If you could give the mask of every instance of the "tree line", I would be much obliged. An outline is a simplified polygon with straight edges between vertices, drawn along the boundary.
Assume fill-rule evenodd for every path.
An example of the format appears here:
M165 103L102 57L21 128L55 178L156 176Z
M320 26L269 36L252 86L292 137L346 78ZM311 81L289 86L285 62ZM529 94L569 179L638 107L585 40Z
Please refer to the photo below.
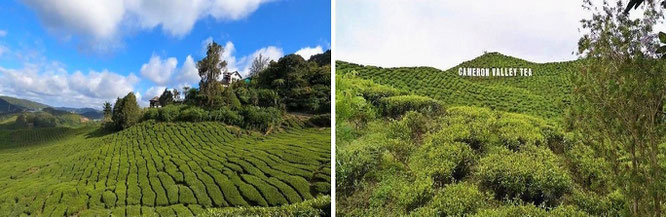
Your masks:
M144 120L171 121L221 121L230 124L253 128L259 128L265 130L279 123L283 114L289 112L304 113L320 117L330 117L330 92L330 50L313 56L308 60L303 59L300 55L293 54L285 56L276 61L270 61L261 55L254 59L247 77L243 80L231 83L227 86L223 85L221 81L222 75L228 71L226 61L221 58L224 48L220 45L214 42L208 46L206 56L197 62L200 79L199 88L185 87L182 93L175 88L171 90L167 89L158 97L161 108L152 108L142 109L137 102L135 94L131 92L122 98L118 98L113 105L109 102L104 102L104 122L106 127L115 130L125 129Z

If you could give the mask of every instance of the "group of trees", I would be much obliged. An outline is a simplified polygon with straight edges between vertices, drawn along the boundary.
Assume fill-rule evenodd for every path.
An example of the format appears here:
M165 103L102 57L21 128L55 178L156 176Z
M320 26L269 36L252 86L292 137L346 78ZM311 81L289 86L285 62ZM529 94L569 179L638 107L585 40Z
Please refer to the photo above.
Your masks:
M575 131L585 135L586 143L613 165L613 180L627 197L627 209L632 216L661 216L666 188L664 184L666 168L663 164L663 157L666 151L663 145L666 133L666 117L664 111L664 103L666 96L666 63L659 57L666 49L660 47L660 41L652 28L665 17L662 10L655 1L633 0L625 8L619 0L615 6L604 2L602 11L594 11L596 7L589 1L585 1L584 7L593 13L592 19L583 20L583 28L589 31L579 41L579 53L585 62L583 68L574 78L574 96L571 120L571 125ZM631 19L628 14L633 9L637 7L643 3L643 16L638 19ZM660 33L662 40L666 42L666 34Z
M221 77L227 70L227 63L221 57L224 47L214 42L208 46L207 56L196 63L201 79L199 83L199 88L183 88L183 100L181 94L177 89L166 89L158 99L162 108L142 110L138 105L135 95L131 93L122 98L118 98L113 106L108 102L104 104L105 121L107 126L114 129L124 129L143 120L171 121L175 120L190 121L226 120L240 126L262 126L257 128L266 129L268 125L272 125L277 123L273 117L278 113L291 112L298 112L314 114L321 114L330 113L330 50L322 54L315 55L307 61L299 55L294 54L283 57L276 61L271 61L261 55L253 60L247 79L224 86L221 81ZM256 117L265 117L263 121ZM224 113L224 119L219 115Z
M105 102L104 107L104 116L105 124L108 128L115 129L124 129L129 127L137 123L141 120L142 115L142 111L137 102L135 94L132 91L122 98L118 98L112 108L110 102Z

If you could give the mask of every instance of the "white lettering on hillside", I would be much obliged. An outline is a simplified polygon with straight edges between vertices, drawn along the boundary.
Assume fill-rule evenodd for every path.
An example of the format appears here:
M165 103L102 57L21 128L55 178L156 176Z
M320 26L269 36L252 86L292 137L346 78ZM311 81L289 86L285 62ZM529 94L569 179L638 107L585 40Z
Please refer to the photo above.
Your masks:
M526 77L533 76L533 72L531 68L467 68L461 67L458 71L458 76L477 77L521 77L519 76Z

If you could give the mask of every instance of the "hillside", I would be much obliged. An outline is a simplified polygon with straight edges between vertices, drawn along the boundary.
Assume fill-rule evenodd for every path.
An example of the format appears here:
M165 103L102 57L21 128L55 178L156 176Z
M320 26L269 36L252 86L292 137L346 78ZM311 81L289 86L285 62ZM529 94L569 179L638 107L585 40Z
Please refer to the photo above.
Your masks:
M45 108L50 106L24 99L20 99L6 96L0 96L0 113L18 112L26 110L39 110Z
M307 201L330 194L330 128L293 128L265 136L214 122L190 123L186 122L172 123L145 122L122 131L105 135L101 134L93 127L74 129L29 129L0 134L0 216L36 215L41 216L125 216L149 216L156 214L163 216L187 216L204 214L208 208L257 206L261 207L291 204ZM321 204L321 199L314 204Z
M579 61L539 64L495 53L489 53L445 71L427 67L384 68L337 62L336 85L336 216L597 216L624 216L629 203L618 186L613 183L613 165L594 150L594 144L587 144L581 135L573 133L564 125L572 94L571 79L578 68ZM534 76L518 77L465 77L458 74L459 67L531 68Z
M469 61L464 62L448 70L444 71L428 67L385 68L360 65L338 61L336 67L339 74L345 74L355 71L358 77L371 80L377 83L400 89L418 95L426 96L442 101L449 106L460 105L480 106L505 111L523 113L548 118L561 118L570 101L569 97L571 89L569 79L570 73L578 69L576 61L568 62L538 64L497 53L488 53ZM462 77L457 74L460 67L488 68L493 67L515 67L532 68L535 76L527 77Z

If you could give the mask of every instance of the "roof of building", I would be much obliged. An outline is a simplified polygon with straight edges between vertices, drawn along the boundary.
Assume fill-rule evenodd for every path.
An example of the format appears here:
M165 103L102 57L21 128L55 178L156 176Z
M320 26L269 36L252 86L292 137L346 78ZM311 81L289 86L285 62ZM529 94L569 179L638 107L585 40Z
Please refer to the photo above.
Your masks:
M156 96L151 99L149 100L152 101L159 101L159 96Z

